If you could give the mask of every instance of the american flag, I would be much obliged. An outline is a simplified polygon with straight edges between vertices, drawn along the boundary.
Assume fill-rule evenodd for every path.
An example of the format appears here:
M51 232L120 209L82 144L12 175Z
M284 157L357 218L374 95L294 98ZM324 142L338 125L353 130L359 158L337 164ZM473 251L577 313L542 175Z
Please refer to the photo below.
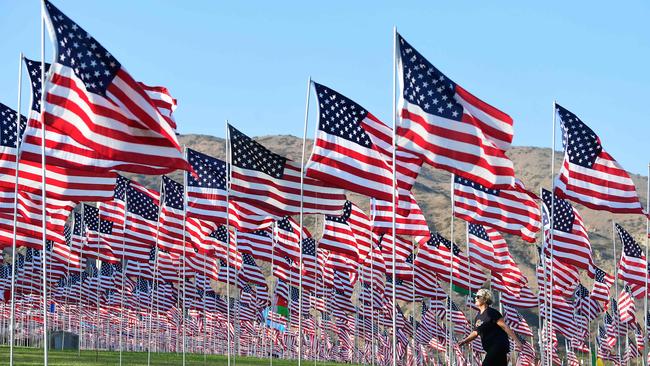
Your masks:
M542 213L545 235L545 246L544 250L549 253L552 249L555 258L570 265L587 270L591 272L594 266L591 246L585 226L581 216L576 209L572 207L568 201L557 197L549 191L542 189ZM552 235L550 231L550 213L553 212ZM551 234L553 237L553 243L551 243Z
M592 209L609 211L616 213L644 213L634 184L628 173L605 151L598 136L574 114L556 103L556 114L560 121L563 134L564 160L559 176L556 181L556 193L560 196L570 199Z
M556 258L551 259L547 254L542 254L540 249L538 247L538 252L540 255L540 262L537 268L537 279L538 285L543 287L540 290L540 296L544 296L542 294L546 288L550 288L551 278L553 279L553 292L563 294L561 295L568 298L573 294L575 287L580 281L580 274L578 268L560 261ZM544 266L544 261L546 262Z
M257 265L254 259L251 255L246 253L242 253L242 268L239 272L239 278L240 282L246 284L251 283L262 286L266 286L266 280L263 274L260 269Z
M312 154L306 167L306 176L364 195L392 202L393 182L393 176L392 169L379 147L375 145L370 131L388 132L386 137L392 140L391 131L384 123L354 101L323 85L317 83L313 83L318 100L319 109L318 114L318 126Z
M397 129L397 146L418 156L431 165L472 180L490 188L505 188L513 186L515 182L513 164L505 154L513 138L513 121L508 115L480 100L446 77L399 35L397 35L399 48L398 69L402 90L399 97L400 123Z
M230 151L230 157L232 164L231 196L236 200L249 203L271 215L279 216L299 214L301 198L300 193L300 165L272 152L260 144L229 125ZM323 182L310 178L303 178L303 205L305 213L319 213L333 215L340 215L345 201L345 196L343 190L329 187Z
M628 324L636 322L636 316L635 314L636 310L634 300L631 295L631 291L630 287L626 285L621 291L618 298L618 307L620 320L622 324Z
M594 299L588 289L581 284L578 284L575 291L575 307L578 314L582 316L587 317L590 321L595 319L604 311L603 307L598 300Z
M54 198L73 201L106 201L112 198L114 186L116 182L116 174L106 169L92 167L84 151L85 147L79 147L70 148L70 138L63 138L62 132L50 127L46 132L46 149L42 151L41 141L42 127L40 116L41 78L41 62L24 59L30 79L32 90L31 96L32 100L28 123L23 136L23 141L21 145L19 184L20 189L36 192L42 190L42 168L41 155L45 153L46 163L46 181L47 195ZM46 64L46 74L51 66ZM61 146L65 146L67 150L63 151ZM83 160L83 164L78 163Z
M256 259L267 262L277 261L281 259L279 251L275 251L271 232L267 230L258 230L251 232L238 232L237 240L238 242L238 250L242 253L250 254Z
M515 288L519 288L526 285L527 280L517 265L510 253L507 244L501 234L494 229L468 223L467 227L468 233L468 250L470 258L470 264L473 262L479 264L491 272L494 278L499 277L510 289Z
M115 161L115 169L146 174L163 174L179 169L188 169L189 166L183 157L176 135L175 122L158 108L162 89L148 87L134 80L111 54L88 33L49 2L44 1L52 38L56 41L56 60L46 81L45 123L60 131L65 131L76 141L93 149L109 160Z
M127 216L125 222L125 230L123 248L121 243L116 246L112 251L119 257L123 257L128 260L148 262L151 248L156 246L156 238L158 215L158 203L156 199L150 195L131 186L126 189L126 203Z
M504 189L495 189L489 188L463 177L454 175L454 216L474 224L489 226L503 232L518 236L529 242L534 242L536 233L540 230L541 224L540 212L534 195L525 189L521 181L517 180L514 188Z
M429 240L420 243L418 255L415 261L415 266L421 266L425 269L436 273L442 281L449 282L453 277L453 284L467 290L477 290L486 282L487 278L485 274L476 265L473 269L468 266L468 257L462 253L459 247L448 240L438 233L432 233Z
M418 204L413 194L409 193L400 196L399 207L396 211L395 220L396 224L395 231L397 235L420 236L426 236L429 232L429 228L423 213ZM388 232L392 233L392 226L393 206L392 202L376 200L372 208L372 219L373 231L376 233L384 233Z
M0 189L0 214L13 218L13 210L15 199L14 189L15 185L16 164L19 147L23 132L26 126L27 120L24 116L20 115L20 121L17 117L17 112L0 102L0 121L2 129L0 131L0 178L0 184L3 186Z
M187 176L187 213L188 217L192 217L213 222L220 224L225 224L227 215L227 193L226 188L227 170L226 163L221 160L207 155L191 149L187 149L187 159L195 174L189 171L185 173Z
M648 264L641 248L627 231L620 225L616 223L615 227L623 246L623 250L619 264L618 279L622 280L630 286L634 297L641 298L645 295L645 284L648 268Z
M186 242L185 221L185 215L184 194L183 185L174 181L166 176L162 176L162 191L163 203L160 209L160 215L158 227L158 241L157 245L162 249L169 252L181 254L187 246Z
M594 270L594 280L593 287L591 293L591 298L605 303L608 301L610 294L610 290L614 282L614 277L608 274L597 266Z
M278 221L274 231L274 233L276 240L276 249L282 254L286 255L295 262L299 262L300 256L300 245L301 239L311 237L311 235L305 227L302 228L302 235L301 237L300 226L297 222L290 217L286 217L283 219Z
M118 258L113 251L112 246L121 242L122 236L117 237L113 235L113 230L114 222L100 218L102 212L96 207L87 204L83 204L83 219L86 230L86 242L83 248L83 258L92 258L107 262L115 263L122 259Z
M254 231L269 228L273 225L277 216L271 215L251 204L243 202L237 202L233 200L229 200L228 203L229 210L228 211L230 225L234 227L240 232L247 231Z
M503 306L503 312L504 320L509 327L515 332L523 336L533 337L533 333L530 327L526 321L517 310L517 309L509 305L505 304Z
M360 260L359 246L357 240L357 236L354 232L352 227L348 223L351 217L353 204L347 200L344 206L343 215L339 216L334 216L326 215L324 218L324 228L322 237L319 243L319 248L351 258L355 262Z

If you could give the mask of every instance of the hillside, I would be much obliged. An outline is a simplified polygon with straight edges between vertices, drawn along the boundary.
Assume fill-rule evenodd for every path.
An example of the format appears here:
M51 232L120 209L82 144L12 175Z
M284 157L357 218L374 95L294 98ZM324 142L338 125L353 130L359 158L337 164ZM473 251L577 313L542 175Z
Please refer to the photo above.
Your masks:
M591 210L581 206L576 206L582 215L590 235L596 264L612 274L614 266L612 240L612 220L622 224L643 247L646 224L644 217L636 215L616 215L605 212ZM437 230L450 237L450 174L443 171L425 167L422 171L414 188L414 193L427 219L432 230ZM514 163L517 175L532 192L539 192L542 187L550 189L551 180L550 169L550 149L534 147L514 147L507 153ZM299 137L285 135L255 137L255 139L273 151L296 161L300 161L302 146L302 141ZM534 286L534 268L537 258L535 246L527 243L514 236L506 236L514 257ZM204 135L180 135L181 143L192 149L223 159L225 155L225 139ZM646 203L646 193L647 177L632 175L643 203ZM463 248L465 244L465 224L456 218L455 223L455 239ZM147 176L139 176L135 179L153 188L158 188L160 178ZM352 193L349 198L365 210L369 210L369 199ZM306 224L317 238L320 234L320 229L314 228L314 217L306 219ZM559 169L563 154L556 153L556 171ZM181 174L177 172L170 176L181 183ZM312 140L307 143L306 158L310 155ZM617 253L620 253L621 247L617 239Z

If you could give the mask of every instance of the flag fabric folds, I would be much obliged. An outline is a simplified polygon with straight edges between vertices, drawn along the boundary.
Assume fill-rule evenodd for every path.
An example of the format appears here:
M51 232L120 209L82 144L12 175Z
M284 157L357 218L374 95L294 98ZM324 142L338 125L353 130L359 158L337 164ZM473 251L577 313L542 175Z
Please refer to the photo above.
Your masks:
M598 136L584 123L577 116L560 105L556 104L556 113L561 125L563 135L564 161L556 182L556 194L596 210L604 210L615 213L644 213L634 184L628 173L620 166L616 160L605 151Z
M432 166L443 169L491 188L508 188L515 184L513 164L505 154L513 138L512 120L508 115L480 100L445 76L398 34L398 79L400 83L399 104L400 121L397 130L397 147L418 156Z
M45 85L45 95L44 118L45 124L68 134L76 141L91 148L105 158L115 162L115 167L124 171L148 174L163 174L178 169L189 169L188 164L183 157L176 135L174 121L157 107L163 99L157 97L164 89L147 87L136 81L110 53L86 31L64 14L49 1L45 1L46 19L49 23L50 34L55 44L55 61L52 66Z

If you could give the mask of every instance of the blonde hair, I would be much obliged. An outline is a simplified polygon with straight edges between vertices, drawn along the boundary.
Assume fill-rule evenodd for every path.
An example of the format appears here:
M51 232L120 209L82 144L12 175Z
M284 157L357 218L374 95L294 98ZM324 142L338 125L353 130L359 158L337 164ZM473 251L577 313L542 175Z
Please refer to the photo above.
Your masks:
M490 306L493 302L492 295L490 291L487 289L480 289L476 294L476 298L482 300L480 301Z

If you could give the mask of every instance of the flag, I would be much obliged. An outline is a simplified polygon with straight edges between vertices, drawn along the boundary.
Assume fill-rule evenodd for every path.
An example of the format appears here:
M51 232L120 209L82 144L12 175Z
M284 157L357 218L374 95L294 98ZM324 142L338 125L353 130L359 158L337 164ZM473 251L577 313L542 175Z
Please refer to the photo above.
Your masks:
M355 262L359 261L360 254L357 239L352 229L348 223L352 213L352 203L347 200L344 206L343 215L339 216L334 216L326 215L324 218L324 228L322 237L318 244L320 248L345 256Z
M306 166L306 176L364 195L392 202L393 182L392 167L383 155L379 147L375 145L370 131L380 131L384 137L392 141L392 133L388 127L376 117L352 100L325 86L317 83L313 83L317 98L318 106L318 125L312 154Z
M535 235L540 230L541 224L540 212L537 204L534 200L536 196L526 190L521 181L517 180L514 188L504 189L492 189L460 176L454 175L454 216L474 224L489 226L506 233L519 236L526 241L535 243Z
M230 156L232 164L232 177L230 195L236 200L249 203L269 214L277 216L294 215L300 213L301 197L300 165L272 152L260 144L229 125L230 150ZM305 213L319 213L333 215L341 215L345 200L345 196L342 190L328 187L325 183L311 178L303 178L303 205Z
M505 154L513 138L512 119L506 114L480 100L446 77L398 34L398 68L401 91L399 98L400 121L396 131L398 147L419 157L432 166L443 169L491 188L507 188L513 186L515 182L513 164Z
M648 268L648 264L641 248L627 231L620 225L616 223L615 228L623 245L623 249L619 263L618 278L626 282L631 287L634 297L638 298L642 298L646 291L645 286Z
M545 234L545 249L549 254L552 249L555 258L570 265L587 270L592 273L594 267L591 246L585 226L581 216L576 209L572 207L568 201L557 197L549 191L542 189L542 212ZM550 231L550 216L553 212L552 235ZM551 205L555 206L551 212Z
M615 213L644 213L634 184L628 173L620 166L616 160L605 151L598 136L574 114L558 104L555 104L557 117L559 118L563 134L564 160L560 173L556 181L555 190L558 195L596 210L604 210Z
M226 162L201 153L192 149L187 149L187 159L195 174L189 171L186 172L187 186L187 213L188 217L192 217L213 222L220 224L225 224L226 220L227 202L226 180L227 174Z
M182 254L186 246L185 240L186 232L184 194L183 185L174 181L166 176L162 176L162 198L163 203L160 209L160 215L157 227L158 232L157 237L157 244L160 249L173 253Z
M46 92L44 111L45 124L68 134L79 143L89 147L107 159L115 162L115 167L125 171L147 174L163 174L179 169L189 169L188 163L184 159L175 133L175 122L157 107L162 99L157 99L163 89L148 87L134 80L118 61L94 38L48 1L45 1L46 15L51 37L55 43L56 62L52 64L45 88Z
M155 197L131 186L126 188L126 206L127 214L125 222L124 241L123 248L121 244L112 249L117 256L123 256L129 260L147 262L149 259L151 248L156 246L156 238L158 215L158 202Z
M423 213L418 204L413 194L409 192L400 196L399 206L396 211L395 218L395 231L397 235L420 236L427 236L429 233L429 228ZM372 218L373 232L378 233L392 233L393 203L387 201L375 200Z
M594 280L593 287L591 293L591 298L605 303L609 300L610 290L614 282L614 277L608 274L601 269L596 267L594 271Z

